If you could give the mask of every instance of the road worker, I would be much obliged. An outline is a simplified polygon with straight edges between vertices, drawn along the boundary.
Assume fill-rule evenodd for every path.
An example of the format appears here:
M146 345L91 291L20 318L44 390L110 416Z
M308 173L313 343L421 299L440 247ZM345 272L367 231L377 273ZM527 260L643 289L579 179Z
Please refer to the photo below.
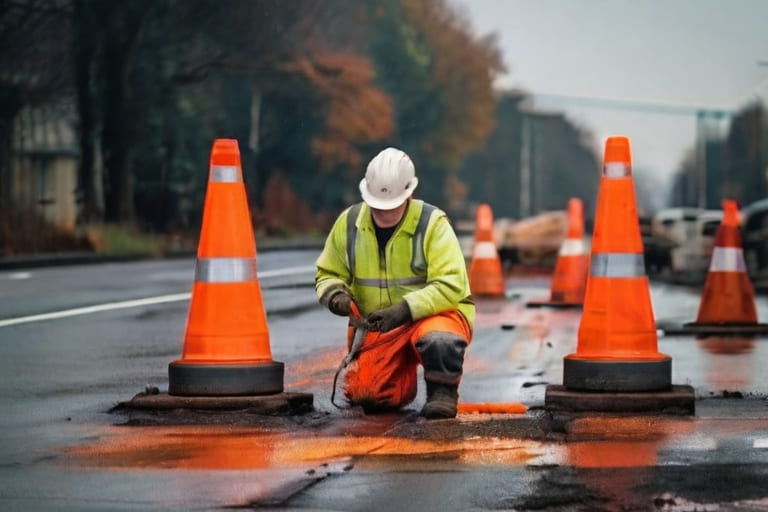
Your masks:
M461 380L465 351L471 340L476 308L471 296L465 260L457 238L444 211L411 196L418 183L413 162L404 151L390 147L385 149L372 159L359 186L363 201L344 210L335 221L317 261L316 290L320 303L337 315L350 317L347 342L350 349L356 334L363 341L344 375L344 394L350 405L360 405L366 413L396 410L412 402L417 394L417 368L421 363L426 384L426 402L419 414L429 419L456 417L459 385Z

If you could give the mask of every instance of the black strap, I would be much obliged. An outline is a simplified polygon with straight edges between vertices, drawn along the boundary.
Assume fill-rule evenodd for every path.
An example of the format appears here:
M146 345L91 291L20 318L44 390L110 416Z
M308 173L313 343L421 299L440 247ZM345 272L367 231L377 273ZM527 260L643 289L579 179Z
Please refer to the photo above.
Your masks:
M426 272L426 261L424 253L424 244L428 225L432 214L437 208L429 203L424 202L418 223L413 237L412 256L411 266L413 271L417 274L422 274Z
M346 245L348 264L352 280L354 280L355 257L355 253L354 249L357 235L356 222L362 207L362 203L357 203L348 210L346 221L347 221L347 240Z

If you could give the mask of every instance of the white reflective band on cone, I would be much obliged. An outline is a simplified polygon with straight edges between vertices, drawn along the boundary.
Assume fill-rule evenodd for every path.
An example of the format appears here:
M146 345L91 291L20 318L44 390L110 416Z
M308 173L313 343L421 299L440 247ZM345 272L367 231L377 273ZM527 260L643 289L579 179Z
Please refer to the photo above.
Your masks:
M746 266L744 261L742 248L728 247L715 247L713 251L709 269L712 272L746 272Z
M615 162L611 162L604 165L604 176L610 178L615 178L626 177L631 175L631 167L625 163Z
M494 258L498 257L498 253L494 243L489 241L485 241L481 242L477 242L474 248L473 253L473 257L481 259L487 259Z
M590 266L590 277L613 277L620 278L624 277L629 278L645 276L644 257L642 254L630 253L596 253L591 255Z
M581 255L585 253L585 247L584 243L582 239L572 238L567 238L563 243L559 251L559 256L572 256Z
M201 258L197 260L195 270L195 281L199 282L218 283L225 283L254 281L258 278L255 258Z
M228 183L237 183L241 182L241 174L237 166L212 166L211 171L211 182Z

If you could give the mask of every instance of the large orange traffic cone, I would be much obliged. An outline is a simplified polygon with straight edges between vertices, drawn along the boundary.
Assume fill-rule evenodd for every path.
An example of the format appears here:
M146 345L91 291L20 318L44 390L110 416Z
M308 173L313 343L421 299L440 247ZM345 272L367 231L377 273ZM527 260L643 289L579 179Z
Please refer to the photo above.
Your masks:
M243 180L239 148L236 139L216 139L211 154L209 180L207 189L191 299L182 358L169 364L169 395L206 396L255 395L280 393L283 389L284 364L272 360L267 323L257 274L256 248Z
M564 387L584 391L652 391L665 390L671 387L671 358L657 351L657 333L651 304L649 284L644 265L644 251L640 233L632 173L629 138L624 137L609 137L606 142L603 172L600 185L592 243L589 274L578 336L577 351L564 358Z
M587 279L589 258L584 241L584 223L583 202L577 198L570 198L568 205L568 230L564 241L561 246L552 279L549 300L530 301L526 305L530 307L548 306L562 308L581 307L584 299Z
M476 226L472 256L469 271L470 288L474 295L497 296L503 296L505 291L501 260L494 239L494 224L492 210L488 204L479 204L476 213Z

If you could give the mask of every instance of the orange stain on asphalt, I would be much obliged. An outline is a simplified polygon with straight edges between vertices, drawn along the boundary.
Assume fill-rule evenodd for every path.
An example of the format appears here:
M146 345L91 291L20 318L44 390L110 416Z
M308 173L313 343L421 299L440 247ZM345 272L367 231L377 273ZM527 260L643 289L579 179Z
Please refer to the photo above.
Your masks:
M316 385L332 382L333 374L346 353L346 349L342 342L338 348L322 351L302 360L292 364L286 375L286 389L299 389L311 385Z
M521 414L527 412L527 406L521 403L517 402L495 403L484 402L480 403L459 403L457 409L459 414Z
M95 443L78 445L66 448L65 462L80 465L85 468L112 469L230 469L234 470L284 467L361 456L421 455L432 459L444 458L477 464L520 464L538 455L540 443L525 440L478 437L445 442L378 436L336 436L300 437L295 434L267 432L246 428L177 426L130 429L113 427Z

